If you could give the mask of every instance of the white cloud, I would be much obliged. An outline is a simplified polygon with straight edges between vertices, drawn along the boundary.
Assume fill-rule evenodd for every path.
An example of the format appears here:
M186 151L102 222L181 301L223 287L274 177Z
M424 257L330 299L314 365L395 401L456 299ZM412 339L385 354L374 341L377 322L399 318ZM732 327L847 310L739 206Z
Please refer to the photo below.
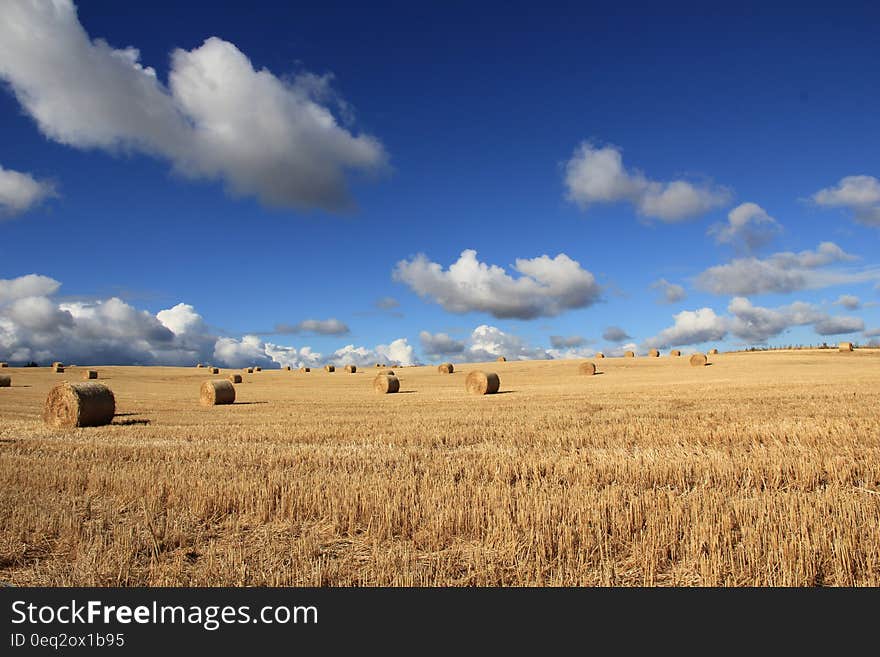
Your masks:
M530 259L517 259L513 267L521 276L513 279L502 267L478 262L476 250L464 250L457 261L444 270L440 264L432 262L422 253L414 258L398 262L393 273L394 279L406 284L422 297L433 300L448 311L457 313L486 312L498 318L532 319L541 316L556 316L566 310L590 306L598 300L601 290L592 273L582 268L578 262L561 253L553 259L546 255Z
M13 216L25 212L45 199L55 195L54 186L49 182L37 180L28 174L0 167L0 218L7 216Z
M38 296L48 296L56 293L61 284L56 280L49 277L35 274L30 274L11 279L0 279L0 304L20 298Z
M875 267L861 270L821 269L829 265L857 260L856 256L846 253L837 245L831 242L822 242L815 251L806 250L798 253L780 252L763 259L752 257L734 259L729 263L712 267L699 274L696 279L696 287L715 294L744 296L766 293L786 293L807 289L815 289L850 283L858 283L880 279L880 269Z
M632 339L631 337L625 330L618 326L608 326L602 334L604 340L617 343Z
M880 227L880 179L866 175L842 177L837 186L825 188L817 192L812 196L812 200L818 205L828 207L842 207L853 211L855 220L866 225Z
M517 336L507 333L496 327L488 325L479 325L472 333L470 337L467 352L467 360L480 361L493 360L502 355L509 360L520 360L547 359L552 357L545 349L533 347Z
M322 335L329 335L338 336L348 334L350 330L347 324L334 318L324 320L306 319L294 325L282 324L276 325L274 332L280 334L312 333Z
M703 214L729 202L732 195L728 189L710 184L699 185L682 180L667 182L652 181L638 171L628 172L623 164L621 151L614 146L596 147L585 141L576 150L566 165L565 180L569 199L584 209L596 203L612 203L625 201L633 204L640 215L668 222L677 222Z
M849 310L858 310L861 306L861 300L856 295L845 294L838 297L838 298L834 303L834 305L839 305Z
M203 318L195 311L194 307L188 304L180 303L175 306L158 312L156 316L159 321L167 328L177 335L193 334L204 330L204 325Z
M651 284L651 288L661 291L661 301L668 304L676 303L687 297L683 286L669 282L664 277Z
M382 297L376 300L375 305L378 309L383 310L391 310L396 308L400 305L397 299L389 296L385 296L387 297Z
M233 368L242 368L247 366L274 367L275 361L267 352L267 345L258 335L244 335L239 339L223 337L217 339L213 351L213 358L218 363Z
M23 0L8 0L0 5L0 76L8 82L22 107L33 117L42 133L55 141L78 148L99 148L111 151L138 151L169 160L176 172L191 178L220 179L234 196L255 196L266 205L338 211L351 205L346 177L348 171L378 172L386 168L387 156L381 144L371 135L354 135L339 124L327 103L340 104L329 84L331 78L305 74L286 80L265 69L256 70L248 58L233 44L213 36L191 51L177 49L172 54L168 85L162 84L153 68L141 64L139 51L132 47L117 50L101 39L91 40L77 18L76 9L70 0L40 3Z
M714 236L716 243L733 245L737 250L747 253L754 251L767 244L781 231L782 226L760 206L754 203L749 202L741 204L729 212L727 223L716 224L711 227L708 234Z
M727 334L726 319L717 315L711 308L706 307L693 311L683 311L674 315L674 324L657 335L645 341L645 347L650 348L662 348L722 340Z

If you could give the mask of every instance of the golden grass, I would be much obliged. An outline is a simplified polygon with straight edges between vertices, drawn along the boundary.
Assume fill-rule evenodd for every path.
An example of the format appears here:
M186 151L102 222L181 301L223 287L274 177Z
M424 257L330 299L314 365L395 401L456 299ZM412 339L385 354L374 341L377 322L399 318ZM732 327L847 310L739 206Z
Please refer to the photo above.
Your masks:
M16 384L0 393L0 580L22 585L787 585L880 585L880 421L875 402L880 391L880 351L858 350L846 356L832 350L726 354L708 367L691 368L686 359L604 359L602 376L581 377L575 361L508 362L500 395L470 396L463 387L466 375L487 365L457 364L454 375L438 377L435 366L401 369L402 394L375 395L369 377L287 377L276 369L238 385L236 404L202 408L195 393L204 376L195 368L101 368L102 377L115 394L118 414L111 426L61 431L44 426L39 416L49 388L62 377L43 368L10 368Z

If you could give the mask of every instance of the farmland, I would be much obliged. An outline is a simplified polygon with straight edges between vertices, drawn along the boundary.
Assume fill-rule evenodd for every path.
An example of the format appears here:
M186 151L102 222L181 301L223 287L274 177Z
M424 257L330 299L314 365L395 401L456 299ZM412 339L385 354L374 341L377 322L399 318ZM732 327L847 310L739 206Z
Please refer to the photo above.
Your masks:
M160 586L541 585L616 585L743 586L880 585L880 351L798 351L711 355L709 367L690 367L686 357L598 359L599 375L579 375L579 361L521 361L455 365L455 374L439 374L434 366L396 368L401 392L382 396L373 391L370 367L353 374L267 370L244 375L233 405L200 406L199 385L212 376L196 368L91 367L116 395L117 414L111 426L63 430L46 427L40 418L43 402L54 382L81 380L83 368L9 368L13 386L0 391L0 580L18 585ZM499 373L500 394L470 397L463 388L466 375L476 368Z

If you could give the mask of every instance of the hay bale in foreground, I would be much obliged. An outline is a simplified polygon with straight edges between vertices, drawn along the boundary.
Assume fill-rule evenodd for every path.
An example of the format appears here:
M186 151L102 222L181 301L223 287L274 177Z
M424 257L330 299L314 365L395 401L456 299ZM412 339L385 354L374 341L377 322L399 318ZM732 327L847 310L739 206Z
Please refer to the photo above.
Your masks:
M635 357L635 353L632 351L627 351L624 353L624 357L630 358L634 358Z
M674 349L670 351L670 357L680 357L681 355L681 351L676 349Z
M497 362L506 362L507 358L503 356L499 356L497 359Z
M335 372L335 366L333 365L326 365L324 368L325 371L329 373L331 373Z
M597 368L595 364L591 362L584 362L579 365L579 370L580 374L588 375L592 376L592 375L596 374Z
M451 362L446 362L438 365L438 372L444 374L452 374L454 371L454 366Z
M720 351L716 348L712 348L714 349L709 350L708 354L711 355L717 355L719 352Z
M63 366L59 365L55 366L53 366L53 372L56 373L64 373L65 369Z
M115 415L115 396L108 387L99 383L78 383L62 382L53 387L46 400L42 416L45 424L56 427L75 427L98 426L109 424Z
M855 349L853 343L849 342L840 342L838 348L839 352L851 352Z
M400 383L398 378L392 374L378 374L373 381L373 387L375 392L382 394L386 394L397 393L400 388Z
M470 394L479 395L493 394L499 391L500 385L500 380L497 373L478 371L471 371L466 378L466 389Z
M200 404L207 406L231 404L235 401L235 389L230 381L223 379L205 381L202 385L200 391Z
M707 363L707 358L705 354L700 353L696 353L691 356L689 361L691 366L705 366Z
M86 380L93 379L98 379L98 372L95 370L84 370L82 376L82 378Z
M219 368L213 367L210 369L211 374L219 374Z
M227 377L227 378L231 383L235 384L242 383L243 379L241 374L232 374Z
M661 355L660 354L659 350L655 349L650 349L648 353L649 358L650 357L658 357Z
M597 352L594 356L594 358L600 359L604 359L605 357L604 353L600 352Z
M7 375L0 375L0 387L11 387L11 376Z
M344 367L345 372L350 373L356 373L357 369L356 365L350 364Z
M299 372L304 373L310 373L311 371L312 370L308 367L300 367L299 370Z

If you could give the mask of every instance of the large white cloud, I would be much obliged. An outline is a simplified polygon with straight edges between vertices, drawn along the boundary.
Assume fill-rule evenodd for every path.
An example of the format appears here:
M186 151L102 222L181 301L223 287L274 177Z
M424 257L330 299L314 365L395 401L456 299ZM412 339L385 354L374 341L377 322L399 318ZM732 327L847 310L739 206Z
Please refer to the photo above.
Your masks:
M456 262L446 270L421 254L412 259L398 262L393 273L394 279L406 284L422 297L433 300L448 311L458 313L485 312L499 318L532 319L541 316L556 316L566 310L590 306L598 300L601 290L592 273L582 268L578 262L562 253L553 258L545 255L531 259L516 259L513 269L521 275L515 279L501 267L479 262L476 250L464 250Z
M46 198L55 195L54 185L46 181L40 181L28 174L0 167L0 219L7 216L13 216L24 212L37 205Z
M764 258L750 257L735 259L726 264L714 266L696 276L696 286L713 294L746 296L767 293L787 293L808 289L815 289L850 283L859 283L880 279L880 268L874 267L856 270L848 269L829 269L829 265L855 261L857 257L847 253L833 242L823 242L814 250L806 250L798 253L780 252Z
M565 180L568 198L585 209L594 204L603 203L630 202L640 215L668 222L676 222L698 216L728 203L732 195L728 189L710 184L697 184L681 180L661 182L651 180L639 171L628 171L623 164L621 151L613 146L597 147L585 141L575 151L566 165Z
M708 230L718 244L728 244L740 251L747 253L754 251L767 244L782 230L782 226L760 206L754 203L748 202L739 205L728 213L728 222L714 225Z
M866 175L845 176L836 186L825 188L817 192L812 196L812 200L818 205L828 207L841 207L849 209L853 212L856 220L866 225L880 227L880 179Z
M0 4L0 76L8 82L20 103L47 137L72 147L138 151L167 159L178 173L193 178L221 179L233 195L255 196L267 205L340 210L351 204L346 177L348 171L376 172L385 169L387 158L381 143L369 135L354 135L337 121L330 106L337 100L326 77L304 74L287 81L264 69L255 69L249 59L233 44L213 36L191 51L176 49L172 54L168 85L161 83L153 69L140 63L140 51L132 47L117 50L101 39L92 40L80 23L71 0L47 2L8 0Z

